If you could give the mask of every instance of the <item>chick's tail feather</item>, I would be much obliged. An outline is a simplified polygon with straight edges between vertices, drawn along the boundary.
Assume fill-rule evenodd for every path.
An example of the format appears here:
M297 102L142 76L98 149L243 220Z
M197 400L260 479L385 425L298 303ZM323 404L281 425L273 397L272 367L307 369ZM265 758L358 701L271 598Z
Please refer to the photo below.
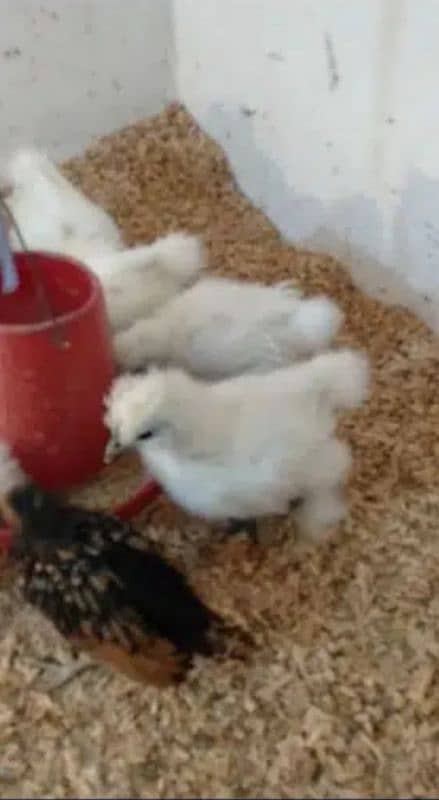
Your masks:
M17 188L21 188L28 185L29 181L37 179L41 177L54 181L58 176L56 171L45 153L39 151L31 148L19 150L14 154L5 168L7 172L7 176L12 185Z
M58 169L45 152L30 148L26 148L17 151L12 157L6 168L7 172L8 183L15 189L28 191L31 187L33 192L38 191L41 199L50 200L54 202L62 196L63 200L67 198L72 199L76 205L79 200L88 206L88 202ZM58 214L62 213L64 209L55 207Z
M309 370L310 386L311 390L322 394L329 402L331 406L338 410L345 410L357 408L366 400L369 388L369 366L367 358L363 353L349 349L343 349L322 354L313 358L304 368Z
M245 660L250 653L254 645L254 642L250 634L237 625L232 623L227 622L218 615L211 611L211 624L209 629L205 638L205 644L208 650L203 654L211 656L216 656L222 659Z
M163 271L175 279L176 283L181 286L189 286L207 265L206 251L203 242L199 237L181 232L174 232L158 239L150 245L150 259L155 261Z
M302 300L291 316L288 327L294 342L299 344L304 353L310 355L327 347L337 334L343 322L343 314L336 304L328 298L319 296Z

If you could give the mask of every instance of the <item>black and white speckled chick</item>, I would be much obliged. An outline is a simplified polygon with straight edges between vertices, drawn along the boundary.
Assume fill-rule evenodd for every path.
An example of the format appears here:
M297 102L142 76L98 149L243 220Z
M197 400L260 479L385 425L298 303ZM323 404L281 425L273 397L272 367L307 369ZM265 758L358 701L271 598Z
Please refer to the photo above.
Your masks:
M165 560L127 523L105 514L71 506L30 484L12 490L0 500L0 511L15 533L11 556L20 568L24 599L40 610L75 647L86 651L134 679L159 686L166 686L182 679L195 653L210 656L216 653L225 654L237 631L229 627L198 598L183 575Z

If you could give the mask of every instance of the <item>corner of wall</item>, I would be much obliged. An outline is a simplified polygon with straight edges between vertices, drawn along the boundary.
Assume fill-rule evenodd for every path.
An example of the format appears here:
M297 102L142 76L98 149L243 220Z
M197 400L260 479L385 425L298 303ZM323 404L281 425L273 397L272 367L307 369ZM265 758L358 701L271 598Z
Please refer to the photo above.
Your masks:
M83 0L79 3L61 3L57 0L28 0L20 4L12 0L3 0L4 17L0 30L0 64L3 122L0 134L0 151L4 154L16 147L25 144L46 147L53 157L62 158L80 151L95 137L159 111L176 94L174 60L172 0Z

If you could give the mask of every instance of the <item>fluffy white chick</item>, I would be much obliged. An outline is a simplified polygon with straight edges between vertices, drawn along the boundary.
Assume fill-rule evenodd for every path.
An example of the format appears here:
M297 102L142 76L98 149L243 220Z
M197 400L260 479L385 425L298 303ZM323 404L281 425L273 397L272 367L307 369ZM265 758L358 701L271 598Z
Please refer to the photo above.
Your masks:
M155 313L165 304L194 282L207 264L206 252L202 242L198 237L180 232L176 232L160 238L148 245L142 245L123 251L89 258L87 263L100 279L103 287L112 328L116 331L129 327L134 322Z
M342 520L346 510L340 491L351 463L349 446L335 437L336 411L357 407L366 398L368 386L368 363L363 355L350 349L319 354L310 360L264 375L241 376L216 383L203 382L175 369L119 377L107 400L106 423L111 435L107 453L108 459L121 449L136 446L146 467L174 501L195 515L211 520L244 521L268 515L286 513L298 497L302 501L297 512L303 534L315 540L321 539L328 528Z
M115 223L104 210L92 202L69 182L45 154L37 150L26 149L16 152L7 165L6 180L12 190L7 202L29 248L64 254L78 259L88 266L100 279L104 293L111 326L115 331L128 326L137 319L157 311L159 307L192 283L206 264L205 249L197 237L177 232L158 239L151 244L125 249L121 235ZM15 249L22 248L13 229L10 234Z
M67 180L44 152L31 148L19 150L13 154L6 166L4 178L12 193L7 198L8 205L20 229L26 243L30 248L55 252L60 252L79 259L86 259L93 253L111 253L124 247L123 240L116 224L104 210L90 200ZM11 237L14 248L21 249L21 244L12 229Z
M327 347L341 326L343 317L338 307L327 297L304 298L287 284L271 286L229 279L205 277L162 307L153 317L140 320L115 338L116 359L123 369L138 369L149 364L177 366L199 377L214 380L247 373L263 373L316 353Z

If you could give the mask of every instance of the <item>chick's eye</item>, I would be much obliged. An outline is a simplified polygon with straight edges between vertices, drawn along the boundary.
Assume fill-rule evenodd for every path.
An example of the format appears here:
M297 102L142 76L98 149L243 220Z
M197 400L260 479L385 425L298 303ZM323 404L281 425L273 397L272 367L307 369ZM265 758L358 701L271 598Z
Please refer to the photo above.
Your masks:
M153 432L151 429L140 434L138 437L139 440L146 440L152 437L153 433Z

